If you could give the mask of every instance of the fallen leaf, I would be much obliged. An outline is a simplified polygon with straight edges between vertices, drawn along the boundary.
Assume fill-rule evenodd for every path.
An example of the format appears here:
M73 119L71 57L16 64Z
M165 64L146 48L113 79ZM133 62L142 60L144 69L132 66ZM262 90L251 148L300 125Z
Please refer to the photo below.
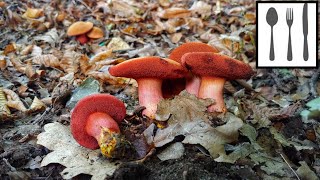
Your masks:
M275 175L279 177L294 177L294 175L290 168L289 167L283 160L282 158L278 157L274 157L270 156L265 153L261 152L256 152L258 153L253 153L248 156L252 159L251 160L256 164L254 165L260 165L260 169L264 171L269 175Z
M308 180L317 180L319 179L315 173L315 172L312 171L306 162L302 161L299 162L301 166L296 170L298 171L296 171L300 178Z
M185 137L182 143L189 144L199 144L206 148L209 151L210 155L218 160L219 156L225 156L226 154L224 148L225 144L236 141L238 137L238 131L243 124L242 120L230 113L227 113L218 117L224 122L226 122L226 124L214 128L208 123L210 115L206 113L207 107L212 104L212 101L208 99L205 100L196 98L195 96L183 91L177 96L176 96L171 100L162 100L159 104L156 115L156 120L161 121L168 121L168 127L162 129L158 129L153 139L153 142L156 147L160 147L174 140L175 137L182 135ZM150 141L151 137L145 137Z
M7 99L4 92L2 87L0 87L0 116L2 119L2 116L10 115L11 114L10 110L7 105Z
M44 15L43 10L44 9L37 9L31 8L27 8L26 12L22 15L22 17L27 18L32 18L36 19Z
M13 91L9 89L3 89L4 94L5 93L8 100L7 105L12 108L19 110L23 112L25 112L27 109L24 105L22 101L21 101L19 96Z
M41 65L45 65L43 66L48 67L59 68L60 66L60 62L58 58L51 54L47 54L45 55L39 55L32 58L31 58L33 63L39 64Z
M85 174L92 175L92 180L97 180L104 179L108 176L111 176L116 169L121 163L119 162L110 162L105 158L99 155L101 150L93 150L82 147L75 141L70 132L70 128L59 123L55 122L56 123L50 123L45 125L44 128L45 131L38 135L38 139L37 143L47 148L52 151L44 157L41 163L41 167L46 166L52 163L57 163L62 165L66 167L60 174L65 179L70 179L80 174Z
M124 41L119 37L114 37L114 39L113 37L109 43L108 43L107 47L108 49L112 49L114 51L121 50L125 50L130 49L130 46Z
M79 87L75 89L72 96L68 102L67 102L66 106L71 109L73 108L78 101L86 96L96 93L99 93L100 87L100 83L96 80L93 78L87 78L87 79L83 81L83 82Z
M206 112L208 106L213 105L214 101L210 99L199 99L194 95L190 94L186 91L184 90L178 95L173 98L175 99L162 100L158 105L157 111L155 116L156 120L161 121L168 121L169 124L173 124L181 122L181 120L186 121L203 120L208 121L210 117Z
M205 18L210 16L211 15L212 7L212 6L205 2L201 1L195 1L189 10L190 10L194 13L199 13L197 14L201 15L201 18Z
M176 142L170 145L164 150L158 154L157 155L158 158L162 161L168 160L171 159L178 159L183 156L185 149L182 143L180 142Z
M159 12L158 11L158 16L161 18L165 19L178 18L185 18L190 16L191 15L191 11L183 8L178 8L174 7L172 8L168 8L163 10Z

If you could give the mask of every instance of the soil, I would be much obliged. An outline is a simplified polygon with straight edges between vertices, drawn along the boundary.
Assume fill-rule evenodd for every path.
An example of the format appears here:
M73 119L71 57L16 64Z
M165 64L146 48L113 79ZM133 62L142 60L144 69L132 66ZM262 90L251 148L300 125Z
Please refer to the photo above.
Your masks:
M216 179L258 179L258 177L251 169L244 166L216 162L202 152L196 146L186 145L184 154L180 159L160 161L155 154L145 160L143 163L130 162L124 163L115 171L112 177L106 178L119 180L124 179L144 179L148 180L165 179L169 180L180 179L188 180L195 179L211 180ZM40 161L50 152L47 148L36 144L36 135L42 131L41 127L26 121L33 117L29 117L19 121L9 122L1 124L0 129L1 135L0 154L0 179L58 179L62 179L60 172L63 171L64 167L58 164L51 164L44 167L40 167ZM82 174L74 178L77 179L87 179L91 176ZM53 115L47 115L45 120L55 119Z

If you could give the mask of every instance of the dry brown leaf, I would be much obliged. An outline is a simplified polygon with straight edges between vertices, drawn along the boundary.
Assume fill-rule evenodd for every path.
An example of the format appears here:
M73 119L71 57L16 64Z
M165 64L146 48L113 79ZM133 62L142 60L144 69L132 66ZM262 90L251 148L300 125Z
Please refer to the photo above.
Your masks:
M132 6L127 2L117 0L119 1L112 1L110 5L111 9L114 12L112 13L121 17L134 18L140 18L140 16L136 13L138 9Z
M27 8L26 12L22 15L22 17L27 18L31 18L36 19L44 15L43 9L37 9L31 8Z
M0 116L2 120L2 116L9 115L11 114L10 110L7 105L7 99L4 92L2 87L0 87Z
M4 55L8 55L10 53L15 52L17 48L15 43L12 43L8 44L5 48L3 53Z
M93 150L80 146L71 135L70 128L59 123L55 122L44 125L44 132L43 132L37 136L37 143L49 149L51 151L43 159L41 163L41 167L46 166L52 163L59 163L65 167L61 173L62 178L67 179L71 179L76 176L80 174L87 174L92 175L92 180L99 180L107 178L107 176L111 176L113 173L121 163L117 161L113 162L103 157L99 156L101 150Z
M51 54L48 54L44 55L39 55L32 58L32 62L38 64L46 66L44 67L48 67L59 68L60 67L60 63L59 59L55 56Z
M25 69L25 73L30 80L32 80L38 77L38 75L35 71L32 66L32 64L29 60L29 63L28 61Z
M78 71L79 67L79 60L80 60L82 56L81 54L76 52L72 50L66 50L61 61L60 62L60 66L65 72L70 73L76 73Z
M6 95L8 101L7 103L8 107L9 107L19 110L23 112L25 112L27 109L24 105L22 101L21 101L19 96L13 91L9 89L3 89L3 91Z
M80 69L83 74L87 75L89 71L93 70L91 69L94 68L93 65L92 66L89 62L89 58L85 55L82 55L80 59L79 58Z
M25 48L21 50L20 55L27 55L31 53L33 49L33 46L35 45L31 44L29 45L25 47L23 47Z
M171 2L171 0L158 0L159 4L164 7L166 7L170 6Z
M111 57L113 57L114 54L111 52L114 50L120 50L118 49L113 49L119 47L117 46L113 48L112 47L110 44L111 47L109 50L101 52L96 54L92 57L91 57L89 62L91 63L89 64L93 64L93 63L101 61ZM122 46L120 42L120 39L119 41L119 45L122 49L121 45ZM111 43L112 40L111 40L109 44ZM114 43L113 41L112 43Z
M190 9L193 13L197 13L201 15L201 18L209 17L211 14L212 8L213 7L205 2L201 1L195 1L193 5L192 5Z
M175 33L170 36L172 42L174 43L178 43L181 39L183 35L182 33Z
M156 120L161 121L168 121L169 124L174 124L180 122L181 120L185 121L189 121L200 120L208 121L210 117L206 112L207 111L207 107L213 104L215 100L207 99L199 99L194 95L190 94L186 91L184 90L178 95L174 97L174 99L163 100L158 104L157 111L155 116Z
M0 69L2 70L6 68L7 66L7 60L3 57L5 56L0 56Z
M17 59L15 58L17 57L11 57L10 60L13 66L17 71L21 73L25 73L25 69L26 69L22 63Z
M178 18L185 18L190 16L191 15L191 11L183 8L176 8L175 7L171 8L165 9L159 12L158 11L158 16L161 18L165 19Z
M215 128L205 121L198 117L189 121L190 120L180 119L177 123L169 125L169 126L163 129L158 129L154 137L153 142L156 147L160 147L174 140L175 137L183 135L185 137L182 143L189 144L199 144L206 148L209 152L212 157L217 161L221 161L226 154L224 147L225 144L237 141L238 137L238 130L242 127L243 123L241 119L238 118L230 113L227 113L221 118L228 123L221 126Z
M114 37L114 39L113 37L109 43L108 42L107 48L113 51L120 50L125 50L130 49L130 46L124 41L119 37Z
M46 109L46 105L40 100L35 96L31 105L30 106L28 111L31 112L35 112L44 111Z

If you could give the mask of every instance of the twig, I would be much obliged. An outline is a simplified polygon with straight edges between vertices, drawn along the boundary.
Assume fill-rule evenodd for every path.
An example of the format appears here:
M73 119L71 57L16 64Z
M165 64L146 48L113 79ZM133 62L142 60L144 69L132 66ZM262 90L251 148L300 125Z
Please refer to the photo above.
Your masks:
M84 2L81 0L76 0L79 2L83 5L93 14L93 10Z
M316 97L318 96L318 94L316 90L317 82L320 75L320 66L317 70L312 76L309 81L310 90L313 96Z
M284 156L280 151L279 153L280 155L285 162L291 170L295 175L296 176L298 180L301 180L297 174L294 170L289 164L285 157Z

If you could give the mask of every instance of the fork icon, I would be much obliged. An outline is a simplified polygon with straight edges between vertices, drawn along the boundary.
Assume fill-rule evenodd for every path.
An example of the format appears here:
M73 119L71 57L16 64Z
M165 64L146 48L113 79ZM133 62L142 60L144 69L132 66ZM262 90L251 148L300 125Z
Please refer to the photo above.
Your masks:
M289 28L289 34L288 47L287 56L287 60L290 61L292 60L292 52L291 37L291 28L293 21L293 9L291 8L287 8L286 15L286 21Z

